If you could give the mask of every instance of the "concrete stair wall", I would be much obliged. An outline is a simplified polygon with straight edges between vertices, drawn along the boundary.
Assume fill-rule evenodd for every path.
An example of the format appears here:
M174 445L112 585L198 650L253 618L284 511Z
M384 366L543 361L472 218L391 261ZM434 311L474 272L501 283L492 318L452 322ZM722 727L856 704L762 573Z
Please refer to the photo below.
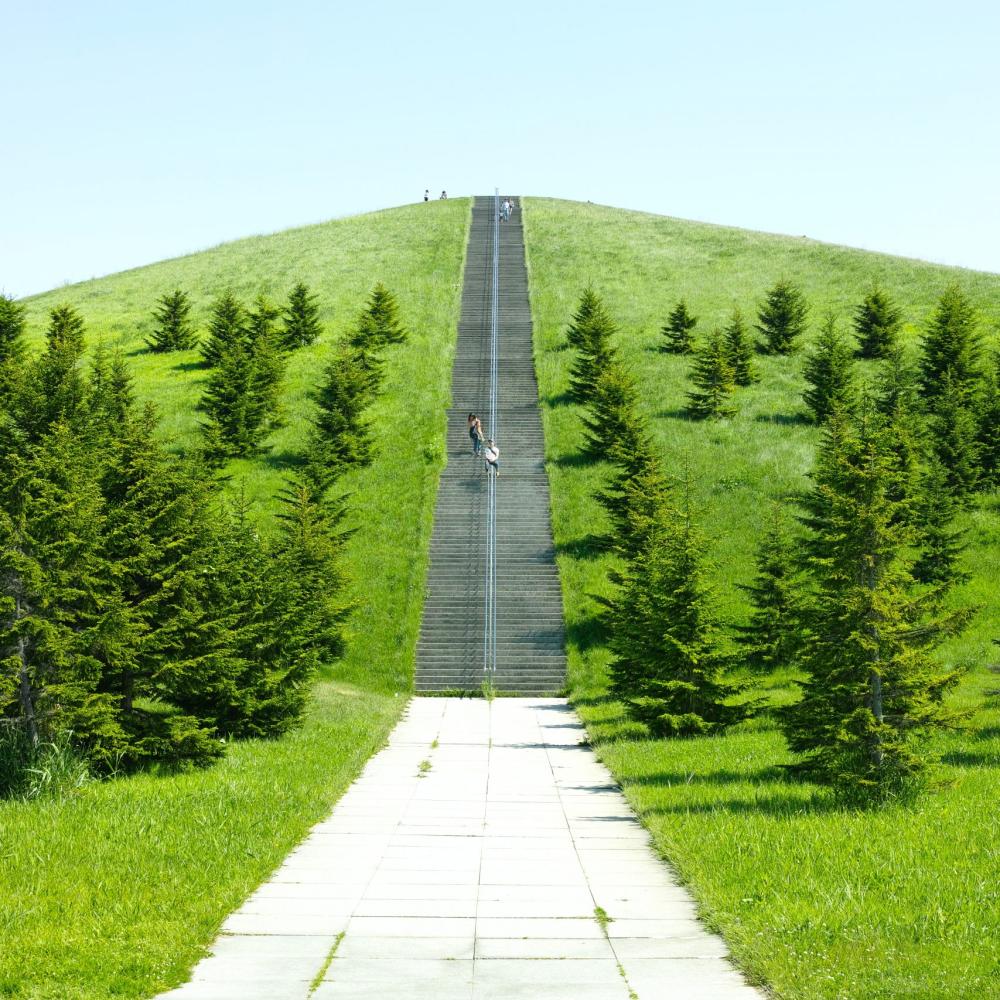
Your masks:
M499 369L497 428L488 427L494 202L492 196L475 199L466 260L460 324L452 377L452 408L448 412L448 464L442 475L437 499L425 603L416 660L416 690L426 692L459 690L480 691L484 675L484 596L486 545L486 477L482 460L473 459L466 419L469 412L480 414L487 438L494 437L500 448L501 474L497 482L497 662L494 684L499 691L527 694L557 693L565 686L564 626L561 594L554 555L537 388L532 352L532 332L520 208L515 208L510 222L500 224Z

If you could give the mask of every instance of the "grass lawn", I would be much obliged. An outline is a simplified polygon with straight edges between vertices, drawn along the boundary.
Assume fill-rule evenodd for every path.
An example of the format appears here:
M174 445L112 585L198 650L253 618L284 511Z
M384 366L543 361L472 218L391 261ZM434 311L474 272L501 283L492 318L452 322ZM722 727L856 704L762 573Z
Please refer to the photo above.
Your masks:
M282 303L296 280L304 280L319 297L326 331L319 343L293 354L285 387L286 422L258 460L231 463L231 485L259 502L261 529L268 531L273 495L305 434L310 389L335 339L350 327L376 280L395 292L411 339L387 352L386 393L371 410L379 454L372 466L351 477L356 529L344 557L357 610L350 624L347 655L319 680L306 726L280 741L235 744L222 763L206 770L166 777L138 776L92 785L65 802L0 802L0 995L29 998L145 997L183 981L225 918L329 809L391 729L410 692L438 475L445 461L444 436L469 210L467 198L392 210L235 242L204 252L27 299L30 340L42 341L49 308L66 301L76 306L87 322L88 344L102 341L125 352L136 375L138 396L158 403L165 431L181 449L197 442L196 404L204 375L195 352L154 356L142 347L156 297L179 286L189 292L202 325L212 298L228 286L248 303L259 290Z
M839 312L845 324L873 278L878 278L904 310L904 339L913 344L946 283L956 278L980 310L987 339L998 345L1000 276L957 270L822 244L567 202L525 198L525 223L539 384L552 496L553 523L567 618L570 692L601 757L613 770L662 851L694 893L708 922L725 935L741 968L781 998L981 998L1000 994L1000 679L986 667L1000 658L990 640L1000 635L1000 497L988 496L965 518L971 544L966 560L975 577L959 597L985 605L970 630L940 653L972 668L953 699L974 712L967 731L940 738L940 787L913 805L864 814L837 809L823 788L784 780L777 766L789 759L781 736L766 715L718 738L650 741L606 694L607 653L596 614L610 563L592 544L607 526L591 494L609 470L580 461L580 411L564 400L572 352L562 349L566 327L586 283L592 282L621 326L620 347L638 377L646 418L670 468L689 467L712 552L719 610L728 621L743 621L748 606L735 584L750 581L754 543L766 522L768 501L803 487L819 433L803 419L801 357L758 359L762 382L737 395L738 415L730 421L703 423L684 419L687 360L659 352L659 329L680 296L699 319L698 336L725 322L735 303L751 323L763 294L781 276L800 283L812 305L810 340L827 309ZM791 698L790 677L775 675L764 682L774 703Z

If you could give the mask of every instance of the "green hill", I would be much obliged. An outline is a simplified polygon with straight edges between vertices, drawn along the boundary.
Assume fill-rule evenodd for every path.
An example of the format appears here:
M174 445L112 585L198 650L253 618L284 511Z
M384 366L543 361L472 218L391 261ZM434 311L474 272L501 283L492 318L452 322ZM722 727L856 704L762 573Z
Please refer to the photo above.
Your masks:
M844 813L820 787L786 781L775 766L789 760L779 733L765 717L717 739L647 740L605 694L606 649L593 619L610 561L588 543L604 522L590 495L608 469L579 461L580 411L564 401L571 352L562 349L566 326L586 283L592 282L621 326L620 347L639 378L645 415L668 463L690 467L712 551L720 610L727 620L741 621L748 607L736 584L748 582L766 500L802 486L819 433L803 419L801 358L760 358L761 384L739 392L735 419L704 425L683 418L687 360L659 353L659 329L680 296L699 318L698 336L723 323L736 303L751 321L763 293L781 276L800 284L812 306L809 341L828 308L847 318L873 278L879 279L904 310L906 342L913 344L944 285L956 279L980 310L983 331L998 345L1000 278L817 243L569 202L525 198L524 217L555 531L569 635L570 692L602 757L618 776L661 850L690 884L710 924L724 932L743 968L784 998L993 996L1000 953L1000 863L995 846L995 805L1000 787L1000 721L990 639L1000 634L995 566L1000 565L1000 500L988 495L965 517L972 543L966 557L973 579L960 598L985 605L970 630L941 654L973 665L954 700L975 711L968 730L941 739L942 786L915 804L869 813ZM42 340L49 308L68 301L87 321L88 341L121 348L136 374L138 393L160 407L163 431L182 449L194 445L202 372L197 353L153 355L143 347L155 299L178 286L189 293L202 328L212 299L227 287L247 303L261 291L280 303L299 279L319 296L326 333L318 343L293 355L285 387L286 422L259 460L230 463L231 484L259 502L261 530L267 531L274 492L303 437L311 387L333 341L349 328L376 280L393 290L412 338L391 352L386 392L373 410L379 459L352 479L357 527L346 556L356 602L347 655L319 680L306 726L280 741L238 743L214 768L173 775L143 775L90 785L65 800L0 803L0 894L12 904L0 909L0 994L29 998L145 997L182 980L224 919L328 809L389 731L410 689L437 478L444 456L444 424L470 203L457 199L382 212L249 239L27 299L30 338ZM766 681L774 702L789 698L788 675Z
M681 296L697 317L699 337L725 323L734 304L751 324L765 292L782 276L801 285L812 308L805 350L828 309L840 314L844 327L873 279L878 279L904 311L903 339L912 349L944 286L956 280L977 308L986 342L1000 348L1000 277L785 237L768 235L576 203L526 198L524 216L556 545L566 608L571 693L603 758L619 779L664 854L690 884L708 921L725 934L739 963L756 979L786 998L953 998L995 995L1000 942L1000 859L996 847L996 804L1000 791L1000 710L993 638L1000 635L1000 497L983 495L962 521L970 534L965 566L973 576L956 600L983 605L970 630L940 650L943 658L971 666L953 702L973 712L968 729L937 740L943 763L939 787L915 804L851 814L835 806L825 789L785 780L777 767L790 759L775 725L765 716L721 737L665 741L647 739L606 694L605 669L609 656L595 618L612 559L594 550L593 536L605 530L604 514L590 496L609 468L580 461L581 410L564 399L573 352L565 349L565 330L585 286L591 282L622 329L617 343L638 379L644 416L671 472L690 467L702 527L710 540L720 613L730 622L744 622L749 608L737 584L751 582L753 546L766 524L768 500L803 488L820 432L804 418L802 351L790 358L759 357L761 382L736 394L737 414L732 420L697 422L683 415L689 360L659 352L660 329ZM787 674L766 680L772 702L791 698Z

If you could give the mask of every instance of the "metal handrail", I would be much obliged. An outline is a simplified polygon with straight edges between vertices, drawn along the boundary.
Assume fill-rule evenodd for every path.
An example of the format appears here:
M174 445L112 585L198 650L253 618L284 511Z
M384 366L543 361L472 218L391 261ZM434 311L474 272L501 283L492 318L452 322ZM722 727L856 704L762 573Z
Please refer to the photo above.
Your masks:
M487 477L487 524L484 635L484 677L491 679L496 670L497 648L496 492L496 475L490 471ZM500 211L499 188L494 194L493 215L493 241L490 354L490 406L489 420L490 436L495 444L499 444L498 407L499 268Z

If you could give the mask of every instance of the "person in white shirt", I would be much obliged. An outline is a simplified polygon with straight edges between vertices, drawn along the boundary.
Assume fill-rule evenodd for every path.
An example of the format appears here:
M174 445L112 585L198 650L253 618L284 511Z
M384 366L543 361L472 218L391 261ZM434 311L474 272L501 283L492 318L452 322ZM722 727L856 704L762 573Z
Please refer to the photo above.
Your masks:
M486 472L492 471L496 476L499 476L499 447L490 438L484 451L484 456L486 463Z

